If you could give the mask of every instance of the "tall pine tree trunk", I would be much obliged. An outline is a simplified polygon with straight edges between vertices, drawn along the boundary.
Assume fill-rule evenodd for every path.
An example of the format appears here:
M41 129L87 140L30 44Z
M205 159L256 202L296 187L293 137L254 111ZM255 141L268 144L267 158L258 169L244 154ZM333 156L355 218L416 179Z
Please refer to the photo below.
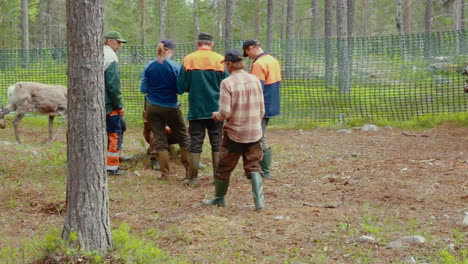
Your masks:
M355 0L347 0L347 23L348 49L347 68L348 66L347 77L347 82L349 86L349 91L351 91L352 83L352 73L353 65L354 43L354 31L355 9Z
M287 78L292 78L294 74L294 70L293 68L294 64L293 61L293 55L294 57L293 51L295 50L294 43L294 36L295 38L294 29L295 19L296 1L294 0L288 0L287 5L287 12L286 35L286 43L287 51L285 57L286 64L285 67L285 74Z
M198 4L199 0L193 0L193 6L194 10L193 11L193 15L194 29L195 41L197 41L198 37L199 32L200 34L199 17L199 8Z
M395 22L398 33L399 44L400 54L403 60L407 60L407 53L406 40L404 28L405 26L403 15L402 6L402 0L398 0L397 5L397 13L395 18Z
M225 45L226 49L231 49L233 45L233 25L232 20L233 18L234 4L233 0L226 0L226 8L225 27Z
M67 152L68 162L66 214L62 238L73 243L84 252L96 251L105 252L112 244L112 239L109 215L108 182L105 167L105 147L107 143L105 131L104 86L103 51L103 0L67 0L67 8L68 80L68 126L67 139L68 147ZM72 239L76 234L77 240Z
M274 34L273 36L274 26L273 22L274 16L274 1L272 0L268 0L267 7L267 46L268 50L272 50L273 46L273 42Z
M405 35L410 34L411 16L411 0L404 0L403 25L403 32Z
M324 31L325 39L324 37L325 44L324 42L325 48L325 77L326 85L334 85L334 54L333 31L333 0L325 0L325 12L324 17L325 23Z
M338 74L339 86L340 92L345 93L350 93L350 88L348 74L349 70L348 59L348 40L347 36L348 32L347 25L347 4L346 0L337 0L336 12L337 30L337 62Z
M146 5L146 0L140 0L140 4L141 20L141 45L146 45L146 38L145 23L146 17L145 13Z
M425 59L429 59L432 54L431 43L432 23L433 13L432 4L432 0L426 0L425 5L426 3L425 10L425 15L424 19L425 25L424 49L424 55Z
M22 59L23 67L28 67L29 63L29 29L28 0L21 0L21 10L22 16L21 20L22 24L22 49L23 55Z
M160 39L162 39L166 38L167 30L167 0L161 0L160 5Z

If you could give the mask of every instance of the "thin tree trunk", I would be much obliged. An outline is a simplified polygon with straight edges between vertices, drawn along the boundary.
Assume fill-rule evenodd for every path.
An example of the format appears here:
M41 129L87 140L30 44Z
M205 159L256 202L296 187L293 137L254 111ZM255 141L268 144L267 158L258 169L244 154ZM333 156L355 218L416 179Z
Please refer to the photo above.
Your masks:
M22 42L23 62L23 67L28 67L29 63L29 25L28 4L28 0L21 0L22 21Z
M293 56L292 52L295 50L294 45L294 36L295 38L294 29L295 19L296 1L294 0L288 0L287 5L287 15L286 38L286 43L287 51L285 57L286 64L285 67L285 74L287 78L292 78L294 73L293 65L294 66L293 60Z
M349 86L349 90L351 90L352 82L353 57L354 51L354 31L355 9L355 0L347 0L347 21L348 51L347 65L348 69L347 74L348 74L347 78L347 82Z
M411 0L405 0L404 4L403 21L403 32L405 35L410 34L411 16Z
M226 8L225 27L225 45L226 49L231 49L233 44L233 25L232 20L233 18L234 4L233 0L226 0Z
M367 0L362 0L361 9L361 33L362 37L366 38L367 36Z
M272 0L268 0L267 7L267 46L269 50L271 50L273 46L273 42L274 34L273 36L274 26L273 22L274 16L274 1Z
M404 24L402 14L402 0L398 0L397 5L397 13L395 18L395 22L398 33L399 44L400 54L403 60L407 60L407 54L406 41L404 29Z
M146 45L146 36L145 25L146 15L145 17L146 11L145 13L146 0L140 0L140 4L141 18L141 45Z
M281 25L280 32L281 40L283 40L286 38L285 34L286 30L287 12L287 5L286 1L288 0L282 0L281 5L282 9L281 10Z
M347 36L348 32L347 25L347 4L346 0L337 0L336 12L337 30L337 39L338 43L337 48L338 52L337 61L339 84L340 93L341 92L346 94L350 92L350 88L348 76L348 45Z
M162 39L166 38L167 30L167 0L161 0L160 5L160 39Z
M287 14L286 33L286 37L289 41L290 40L294 39L295 35L294 33L295 15L296 1L294 0L288 0L287 5Z
M254 30L254 34L255 38L258 38L260 35L260 26L261 28L260 22L261 24L260 16L256 15L255 17ZM256 10L256 14L259 14L260 12L260 0L254 0L255 10Z
M199 0L193 0L193 9L194 7L193 13L194 11L193 16L194 26L195 42L198 38L198 34L200 33L199 18L199 8L198 4Z
M317 38L318 36L319 19L318 14L318 8L319 8L318 4L318 0L311 0L311 38Z
M109 215L108 182L105 170L105 161L104 157L106 141L105 131L104 86L102 37L103 21L103 0L67 0L67 8L68 78L68 128L67 137L68 147L67 151L68 161L66 214L62 238L73 243L84 252L89 252L93 251L106 252L112 244L112 238ZM76 240L71 237L76 236Z
M325 75L326 85L334 85L334 55L333 32L333 23L332 25L333 17L333 0L325 0L325 12L324 16L325 24L324 30L325 40L324 38L325 44Z
M432 22L433 15L432 4L432 0L426 0L425 15L425 28L424 49L424 55L427 60L431 55L431 42Z

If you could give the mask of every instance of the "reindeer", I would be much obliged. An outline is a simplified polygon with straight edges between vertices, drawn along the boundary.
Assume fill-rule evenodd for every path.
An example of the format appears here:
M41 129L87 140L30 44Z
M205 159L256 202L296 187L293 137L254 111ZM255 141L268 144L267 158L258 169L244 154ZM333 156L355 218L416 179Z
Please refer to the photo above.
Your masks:
M67 114L67 87L60 85L50 85L33 82L18 82L8 87L7 93L9 101L9 105L4 109L0 111L0 128L5 129L5 123L3 117L7 114L13 111L18 112L13 122L15 137L18 144L21 143L19 138L18 129L18 124L27 112L48 115L49 117L49 137L47 142L50 143L53 139L53 121L55 116L62 115L66 120Z

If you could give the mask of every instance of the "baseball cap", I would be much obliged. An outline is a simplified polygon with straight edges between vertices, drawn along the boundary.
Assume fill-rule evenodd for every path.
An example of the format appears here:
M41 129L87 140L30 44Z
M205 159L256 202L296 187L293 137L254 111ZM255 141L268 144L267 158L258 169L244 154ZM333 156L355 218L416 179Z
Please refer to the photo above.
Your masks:
M225 53L225 57L222 63L227 61L236 62L242 61L243 59L242 55L240 51L235 49L230 49Z
M104 37L107 39L114 39L123 43L127 43L127 41L122 37L121 33L115 30L113 30L109 31L107 34L106 33Z
M211 34L204 32L200 32L198 36L198 40L202 40L213 41L213 36Z
M175 49L175 45L172 40L168 39L164 39L159 42L162 43L163 43L165 48Z
M243 54L244 57L247 57L247 54L245 52L246 49L251 46L258 44L261 44L255 39L248 39L243 42L243 49L244 53Z

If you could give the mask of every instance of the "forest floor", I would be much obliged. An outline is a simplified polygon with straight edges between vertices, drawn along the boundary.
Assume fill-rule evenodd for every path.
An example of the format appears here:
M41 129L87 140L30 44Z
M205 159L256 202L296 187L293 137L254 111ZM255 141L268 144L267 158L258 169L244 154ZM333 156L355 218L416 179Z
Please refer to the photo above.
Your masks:
M267 136L273 151L272 178L264 180L267 210L255 212L250 183L243 174L241 162L233 173L225 207L202 206L200 200L213 197L210 149L206 141L201 161L208 166L199 172L202 179L197 189L183 186L184 169L176 158L171 159L172 176L164 182L157 179L158 171L151 170L140 129L130 129L124 136L124 155L136 155L136 160L122 164L127 175L109 177L110 215L113 229L126 222L131 228L131 233L154 242L162 250L174 256L184 256L189 263L442 263L452 258L461 263L467 263L468 225L461 224L468 209L468 128L444 125L437 128L420 131L409 131L393 128L380 128L376 131L364 131L359 128L344 130L321 129L301 130L269 129ZM66 182L66 149L64 128L59 132L55 142L49 146L43 143L47 136L47 126L35 128L26 124L19 129L23 145L15 145L12 127L0 131L0 247L18 247L54 227L59 229L63 228Z

